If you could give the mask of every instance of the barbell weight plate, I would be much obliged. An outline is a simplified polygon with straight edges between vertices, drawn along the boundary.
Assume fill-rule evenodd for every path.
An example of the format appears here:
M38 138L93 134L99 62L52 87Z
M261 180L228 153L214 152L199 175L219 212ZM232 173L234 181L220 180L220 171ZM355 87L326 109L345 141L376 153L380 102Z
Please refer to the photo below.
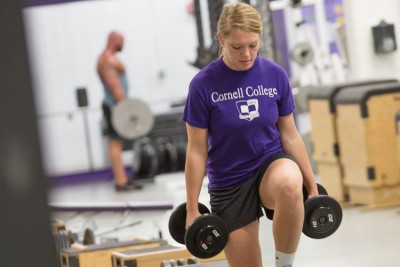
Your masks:
M343 215L341 206L336 200L331 197L324 195L320 195L306 200L304 205L305 209L305 214L303 226L303 233L307 236L311 238L318 239L322 239L327 237L333 234L339 227L341 223Z
M314 57L314 52L312 47L310 43L306 42L302 42L294 46L294 47L291 52L291 58L297 63L301 66L304 66L312 62Z
M151 151L149 150L150 148L147 144L143 144L143 149L141 154L142 160L142 173L143 177L147 177L149 175L151 166L152 164Z
M156 174L158 171L158 155L156 154L156 150L154 147L153 143L150 143L145 145L145 150L148 155L148 156L150 159L150 164L147 175L148 177L153 178Z
M132 168L135 173L135 175L140 176L142 175L143 171L143 166L142 168L143 162L143 157L142 159L143 154L144 144L147 140L149 138L144 137L134 141L133 146L133 161Z
M165 137L161 137L156 139L156 144L159 157L159 168L158 173L166 173L177 170L178 162L178 154L177 147L175 147L174 143L167 138Z
M157 151L159 167L158 166L157 174L164 173L166 172L167 168L167 152L165 148L165 143L164 138L160 138L162 137L155 139L155 146Z
M187 248L190 253L196 257L201 258L209 258L215 256L222 251L225 247L228 240L229 235L229 231L225 223L222 219L215 215L208 214L204 214L196 218L193 223L186 231L185 236L185 243Z
M177 149L173 143L171 141L167 140L165 144L166 157L167 161L166 167L167 166L166 172L170 172L175 171L177 170L178 160Z
M174 142L174 146L176 147L177 151L177 170L180 171L184 170L185 169L186 153L185 141L183 136L177 136L173 142Z
M144 137L140 138L134 142L133 147L134 156L133 159L132 168L134 171L136 177L144 178L148 177L153 178L157 172L158 168L158 156L154 147L154 143L151 138Z
M186 203L182 203L173 211L169 219L169 223L168 225L170 234L173 239L177 242L181 244L185 244L186 220ZM210 213L209 209L204 205L204 204L200 203L198 204L199 212L202 214Z
M137 99L133 98L129 98L121 101L117 103L113 109L112 116L112 123L115 130L120 136L128 140L133 140L146 135L152 130L154 123L154 117L148 105L144 101Z

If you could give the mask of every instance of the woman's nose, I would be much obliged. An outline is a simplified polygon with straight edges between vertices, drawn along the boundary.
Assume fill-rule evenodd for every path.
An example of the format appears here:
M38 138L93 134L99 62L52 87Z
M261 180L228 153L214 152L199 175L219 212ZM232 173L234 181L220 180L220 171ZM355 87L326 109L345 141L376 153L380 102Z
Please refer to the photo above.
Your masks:
M248 56L250 53L249 48L245 47L243 47L242 50L242 55L244 56Z

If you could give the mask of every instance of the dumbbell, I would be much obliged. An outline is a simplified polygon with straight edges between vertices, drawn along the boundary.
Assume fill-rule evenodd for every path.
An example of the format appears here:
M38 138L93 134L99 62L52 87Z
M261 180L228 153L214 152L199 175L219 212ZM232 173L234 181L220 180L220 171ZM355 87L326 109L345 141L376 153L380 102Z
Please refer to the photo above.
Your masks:
M228 228L224 221L220 217L211 214L208 208L203 204L199 203L198 209L201 215L195 219L191 225L185 230L186 216L187 215L186 208L186 203L181 203L172 213L169 220L169 231L173 239L179 243L184 244L190 253L194 256L200 258L209 258L215 256L223 250L228 240L229 232Z
M178 266L176 261L174 260L163 260L160 265L160 267L173 267Z
M198 258L194 257L190 257L187 261L187 263L188 265L199 264L200 262Z
M339 227L341 223L343 214L340 204L336 200L328 196L326 189L322 185L317 183L319 195L308 199L308 193L304 185L303 188L303 193L304 207L305 213L303 227L302 232L307 236L314 239L322 239L328 237L334 233ZM267 217L272 220L273 218L273 210L265 209Z
M190 257L186 262L186 260L182 258L177 260L172 259L170 260L163 260L161 263L160 267L167 267L184 266L196 264L199 264L200 262L197 258L193 257Z

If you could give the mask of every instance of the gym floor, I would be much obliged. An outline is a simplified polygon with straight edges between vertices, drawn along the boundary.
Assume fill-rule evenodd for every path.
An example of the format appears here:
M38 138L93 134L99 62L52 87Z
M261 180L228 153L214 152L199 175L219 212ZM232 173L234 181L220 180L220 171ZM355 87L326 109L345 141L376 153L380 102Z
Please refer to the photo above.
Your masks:
M65 221L67 230L71 230L81 238L85 229L88 228L95 232L96 243L108 242L116 239L120 241L130 240L135 237L146 238L157 238L161 237L170 243L179 246L170 236L168 230L168 220L172 209L153 209L145 207L166 207L170 205L174 207L185 201L185 193L184 174L180 172L159 175L151 181L143 181L144 187L141 191L116 192L113 187L113 182L110 178L98 179L94 181L52 184L49 189L48 199L51 207L91 206L114 206L121 205L142 206L143 210L99 211L62 211L55 209L51 211L51 217ZM348 267L361 266L366 267L389 266L399 266L400 236L400 206L383 209L367 209L361 206L343 205L343 221L338 231L328 238L320 240L311 239L303 235L297 252L295 266L300 267L314 267L318 266L331 267ZM274 266L274 249L272 233L272 222L262 216L260 228L260 238L263 254L264 266ZM205 178L200 197L200 201L208 206L207 182Z

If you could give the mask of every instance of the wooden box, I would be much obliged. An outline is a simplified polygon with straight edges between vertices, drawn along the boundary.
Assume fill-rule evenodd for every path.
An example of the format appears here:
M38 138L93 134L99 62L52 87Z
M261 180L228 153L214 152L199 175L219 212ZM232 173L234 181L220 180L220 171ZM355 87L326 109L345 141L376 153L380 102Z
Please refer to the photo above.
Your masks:
M317 169L320 181L319 181L324 187L327 191L329 196L333 197L335 199L340 202L344 202L349 200L348 197L348 191L347 186L344 185L343 180L342 166L338 163L322 162L316 162Z
M307 98L311 127L312 157L314 161L318 161L336 163L339 161L338 157L340 152L337 138L336 119L336 108L334 99L337 94L342 91L351 89L358 86L364 86L370 84L392 83L397 81L394 79L388 79L386 80L369 80L346 83L316 87L309 93Z
M228 262L225 260L220 260L218 261L209 262L205 263L202 263L194 265L196 267L229 267ZM190 265L188 266L190 267Z
M166 245L162 246L146 249L126 251L112 252L112 267L157 267L161 265L162 261L167 260L171 260L188 259L194 256L184 247L178 247L171 245ZM208 262L224 260L226 255L222 252L217 255L213 257L206 259L199 259L201 263Z
M337 127L341 153L340 153L342 165L344 170L344 183L349 186L362 187L380 187L396 185L400 183L400 173L397 160L396 133L396 128L393 119L400 106L400 83L382 84L356 87L351 90L344 90L338 93L335 99L337 114ZM354 197L350 194L350 198Z
M396 125L397 141L397 150L398 158L397 156L398 161L398 165L400 170L400 109L399 109L396 114Z
M363 187L351 186L347 189L349 190L350 202L353 204L374 205L384 205L382 206L393 204L400 204L400 186L398 185L396 186L387 186L379 188L373 188Z
M156 247L167 244L167 242L163 240L156 240L152 241L129 241L98 245L93 245L85 246L81 248L71 248L61 249L59 253L61 262L61 267L112 267L111 256L112 252L116 251L125 250L131 250L148 248L152 247Z

